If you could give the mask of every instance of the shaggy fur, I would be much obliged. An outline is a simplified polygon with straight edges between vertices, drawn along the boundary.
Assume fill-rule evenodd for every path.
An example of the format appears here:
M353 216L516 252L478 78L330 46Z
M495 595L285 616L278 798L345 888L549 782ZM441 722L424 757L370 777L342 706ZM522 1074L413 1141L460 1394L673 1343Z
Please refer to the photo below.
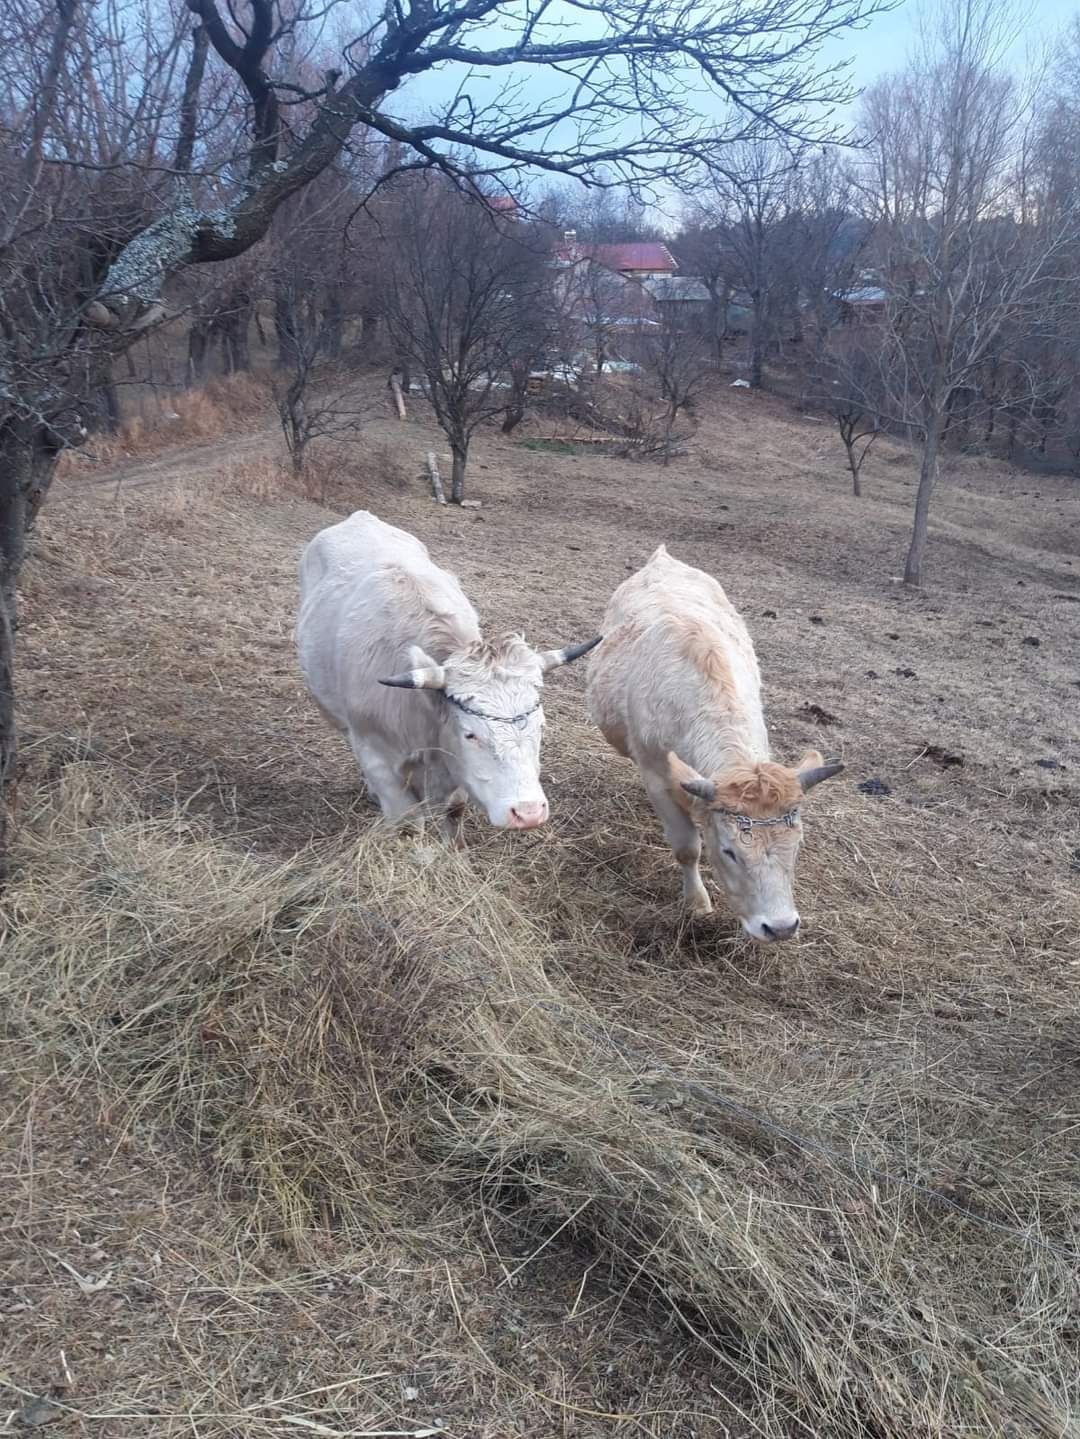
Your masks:
M753 644L745 623L714 578L671 557L661 545L645 566L616 589L604 616L605 639L590 664L588 686L589 712L616 751L635 760L683 875L683 897L693 913L706 914L712 907L698 870L703 841L715 873L747 933L758 939L788 938L799 923L793 900L794 871L802 824L739 832L730 813L757 819L777 818L800 807L802 791L797 772L771 760L761 698L761 681ZM710 803L691 796L683 786L707 780L717 787Z
M520 728L461 713L436 689L385 687L379 681L441 665L445 690L491 716L511 716L534 710L542 683L543 659L516 634L485 641L475 611L455 576L439 568L419 540L365 512L358 512L314 537L301 560L301 604L297 632L300 661L309 689L325 715L344 734L387 819L400 820L419 804L460 817L463 790L485 808L492 824L517 826L522 813L539 823L548 811L539 780L539 753L544 714L537 708ZM449 830L457 838L456 818Z
M764 762L751 765L738 764L710 777L717 786L717 797L712 807L726 809L754 818L778 817L798 808L802 800L802 792L796 770L773 762ZM820 755L813 751L800 762L801 767L823 762Z

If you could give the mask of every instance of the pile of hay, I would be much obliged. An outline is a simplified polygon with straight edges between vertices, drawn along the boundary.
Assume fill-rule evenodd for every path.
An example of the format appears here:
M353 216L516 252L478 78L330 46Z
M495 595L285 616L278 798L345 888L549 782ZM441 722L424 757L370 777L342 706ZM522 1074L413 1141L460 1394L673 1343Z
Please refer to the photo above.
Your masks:
M75 762L41 793L26 829L6 907L5 968L0 990L11 1043L27 1056L96 1082L132 1125L176 1128L249 1197L256 1215L301 1243L314 1224L329 1221L366 1228L409 1223L406 1190L443 1206L452 1197L465 1235L478 1207L498 1205L552 1246L570 1237L596 1252L598 1270L752 1389L755 1420L765 1435L1058 1436L1071 1433L1077 1361L1075 1264L1057 1249L946 1213L904 1185L860 1178L856 1168L761 1122L735 1102L737 1083L699 1082L692 1054L660 1066L642 1035L628 1036L552 975L558 971L558 950L528 918L520 883L506 863L473 860L411 839L370 839L311 850L283 863L227 847L176 811L154 819L107 770Z

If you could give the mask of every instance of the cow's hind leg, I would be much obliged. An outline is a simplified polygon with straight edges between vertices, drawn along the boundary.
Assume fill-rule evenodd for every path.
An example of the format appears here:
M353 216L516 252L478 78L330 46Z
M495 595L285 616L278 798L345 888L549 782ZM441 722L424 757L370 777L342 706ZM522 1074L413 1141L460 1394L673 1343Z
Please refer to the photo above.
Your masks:
M377 799L385 819L392 824L398 824L418 809L416 799L402 775L398 764L383 752L379 744L349 732L349 743L368 786Z
M671 794L667 785L661 778L646 771L644 775L645 787L651 803L663 825L665 836L682 870L683 901L693 915L706 915L712 911L712 905L700 874L701 838L695 825Z

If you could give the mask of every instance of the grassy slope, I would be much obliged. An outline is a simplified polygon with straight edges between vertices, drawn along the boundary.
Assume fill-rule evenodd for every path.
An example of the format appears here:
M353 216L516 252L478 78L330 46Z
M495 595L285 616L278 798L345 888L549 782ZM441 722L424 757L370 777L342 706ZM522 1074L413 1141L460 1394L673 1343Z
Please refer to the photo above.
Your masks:
M963 1204L1075 1248L1076 990L1076 707L1080 500L1071 482L1021 476L971 458L956 462L939 499L928 591L915 597L895 585L914 486L910 457L885 445L867 464L865 499L848 497L832 432L736 391L716 398L687 461L667 469L522 449L494 437L477 446L471 482L481 512L437 511L418 476L432 433L422 419L372 425L368 450L336 461L330 495L339 508L367 506L415 531L458 572L493 628L521 626L545 644L590 634L611 588L660 541L717 574L746 613L759 646L776 749L786 756L808 741L848 759L849 775L817 796L800 878L806 938L775 955L747 949L724 920L681 928L671 866L633 774L583 724L580 672L552 681L546 761L554 822L537 837L476 837L475 864L488 867L552 944L548 967L565 994L672 1069L717 1086L806 1135L943 1190ZM333 1418L339 1425L416 1411L402 1396L421 1367L455 1433L634 1432L633 1423L578 1412L668 1411L641 1420L649 1434L724 1433L720 1386L777 1434L788 1422L704 1354L654 1345L645 1311L621 1302L623 1275L608 1276L587 1304L578 1289L605 1252L554 1243L514 1283L510 1308L494 1253L526 1242L496 1214L450 1208L409 1260L390 1234L367 1241L364 1292L388 1321L361 1321L354 1292L336 1338L341 1271L359 1262L340 1236L324 1235L322 1260L293 1261L264 1236L222 1243L248 1211L241 1202L222 1210L210 1184L170 1152L113 1151L119 1117L92 1125L95 1089L68 1090L24 1076L10 1136L16 1258L37 1318L15 1335L8 1370L41 1389L64 1344L82 1360L78 1407L106 1409L144 1383L171 1415L198 1399L216 1414L198 1432L247 1432L256 1421L226 1417L263 1396L274 1372L292 1392L356 1372L344 1330L362 1334L363 1361L393 1374ZM77 470L51 503L28 575L23 682L26 724L35 732L89 731L94 747L205 813L216 831L284 857L315 837L336 843L371 823L344 746L322 729L297 685L290 640L296 552L327 512L276 492L258 442L242 437L168 459L166 480L135 467L105 486ZM941 1209L892 1195L880 1214L873 1189L796 1165L781 1148L754 1182L767 1203L820 1205L837 1294L891 1292L902 1309L924 1294L933 1356L953 1353L941 1332L975 1334L1007 1395L1013 1366L1075 1372L1075 1337L1055 1262ZM123 1293L79 1296L51 1254L72 1255L73 1210L97 1207L89 1242L122 1250ZM174 1343L193 1263L222 1299L185 1350ZM156 1244L147 1260L141 1235L165 1181ZM289 1313L306 1327L302 1359L288 1350ZM891 786L887 800L859 794L867 776ZM900 1226L905 1240L890 1251L881 1227ZM88 1304L100 1337L83 1347ZM249 1352L290 1356L246 1366Z

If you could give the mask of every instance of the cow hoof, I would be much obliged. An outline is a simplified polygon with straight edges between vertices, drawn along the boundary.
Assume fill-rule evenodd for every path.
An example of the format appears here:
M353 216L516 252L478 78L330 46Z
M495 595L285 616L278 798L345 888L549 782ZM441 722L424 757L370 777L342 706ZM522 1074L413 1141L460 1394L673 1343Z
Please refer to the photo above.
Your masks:
M713 912L713 906L706 894L688 901L688 911L691 917L698 918L707 916Z

